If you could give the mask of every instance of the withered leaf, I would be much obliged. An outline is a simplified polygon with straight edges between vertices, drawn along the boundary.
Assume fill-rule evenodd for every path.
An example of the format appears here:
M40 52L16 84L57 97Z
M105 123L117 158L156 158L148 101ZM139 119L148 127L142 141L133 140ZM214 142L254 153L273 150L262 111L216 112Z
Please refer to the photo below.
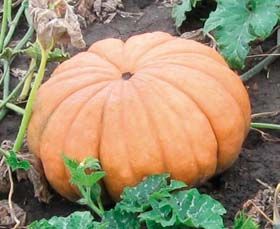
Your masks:
M6 228L12 228L12 227L15 223L14 219L11 216L11 212L9 206L9 204L7 200L1 200L0 203L0 225ZM14 203L12 203L15 215L19 220L20 222L20 226L21 226L25 225L26 219L26 212L16 204Z
M29 11L33 19L34 26L37 32L37 35L40 42L45 49L49 48L54 40L55 43L65 43L70 42L74 47L81 48L85 48L85 42L84 42L77 16L74 12L72 7L64 0L57 0L59 1L51 0L29 0Z

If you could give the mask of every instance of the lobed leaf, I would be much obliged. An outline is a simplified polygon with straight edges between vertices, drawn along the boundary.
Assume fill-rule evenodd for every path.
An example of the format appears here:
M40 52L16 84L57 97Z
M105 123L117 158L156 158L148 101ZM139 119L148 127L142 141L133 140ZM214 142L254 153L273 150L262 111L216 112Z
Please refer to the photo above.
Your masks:
M186 19L186 13L191 11L195 6L196 8L196 4L202 0L182 0L181 4L175 4L172 10L172 18L175 19L175 25L178 29L181 26Z
M124 211L135 213L138 212L142 212L146 210L150 205L150 199L151 197L159 199L163 197L170 196L170 192L179 189L186 187L185 183L178 181L171 181L169 185L168 180L170 176L169 174L162 174L158 175L153 175L148 177L141 182L135 187L129 187L125 188L121 196L122 201L117 206Z
M97 160L90 157L85 159L84 161L79 164L77 161L64 157L64 160L65 164L69 170L71 175L71 179L70 182L75 185L79 186L92 187L100 180L105 176L105 172L103 171L96 171L92 171L97 168L101 168L99 164L99 166L97 166L98 161Z
M222 0L218 1L217 9L211 13L204 26L204 31L207 33L212 31L222 54L233 68L243 68L245 61L250 49L249 43L257 39L264 39L268 37L279 20L280 10L280 0L238 0L234 1Z
M55 216L48 220L44 219L43 219L39 221L35 221L27 227L29 228L27 229L78 229L76 228L83 229L91 229L96 228L101 229L102 224L94 222L94 219L90 212L84 211L86 212L80 212L78 211L73 213L67 217L59 217Z
M16 153L13 151L11 149L5 157L5 160L7 164L11 167L12 171L15 171L19 169L23 169L23 170L27 171L31 166L29 162L29 161L21 159L18 158Z
M195 188L190 190L180 191L175 193L168 198L160 200L152 200L151 204L152 210L142 213L139 217L141 221L145 221L149 223L153 222L164 227L169 227L173 226L182 227L189 227L209 229L224 228L222 216L226 212L222 205L217 201L213 199L208 195L200 194Z
M117 208L116 208L109 211L106 211L102 220L103 223L106 224L106 229L110 229L112 228L117 229L121 229L125 228L130 229L140 229L140 224L136 214L123 211Z

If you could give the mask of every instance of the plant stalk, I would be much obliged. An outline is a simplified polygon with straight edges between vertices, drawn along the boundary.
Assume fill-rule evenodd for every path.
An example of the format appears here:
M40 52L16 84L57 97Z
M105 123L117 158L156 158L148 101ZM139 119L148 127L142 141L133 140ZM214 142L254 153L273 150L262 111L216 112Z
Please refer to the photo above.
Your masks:
M279 54L280 50L280 47L278 47L272 54L265 58L259 63L245 73L240 76L240 77L242 81L246 81L253 77L255 75L262 71L262 69L266 68L269 65L276 60L279 56L274 54ZM279 46L280 44L280 29L278 29L277 32L277 46Z
M30 90L31 84L34 74L34 73L36 66L36 60L33 58L32 57L30 64L28 72L26 76L25 82L24 83L23 88L18 98L18 100L22 100L21 101L26 99ZM0 107L1 109L1 104Z
M3 63L4 67L3 80L4 84L3 85L3 100L4 100L9 96L9 92L10 76L10 66L8 61L6 60L4 60ZM8 110L5 108L0 111L0 120L2 120L7 113Z
M7 102L6 104L5 102L5 107L16 112L17 113L21 115L23 115L25 110L22 108L12 103ZM0 100L0 104L2 105L4 101L2 100Z
M19 20L21 17L25 9L26 5L26 1L23 1L21 4L20 8L19 8L15 17L13 21L11 22L9 30L4 40L4 43L3 48L5 48L9 43L11 39L18 24Z
M37 76L36 76L33 87L32 87L26 106L24 116L23 116L19 131L18 132L13 149L14 152L18 152L21 148L24 140L26 130L29 123L31 117L33 104L37 94L38 89L42 82L44 75L48 57L48 53L49 53L52 47L47 50L45 50L39 42L41 51L41 61Z
M102 218L104 212L102 211L104 210L99 209L93 202L91 198L91 189L89 188L84 189L79 187L79 189L84 197L86 197L86 200L89 207L101 218Z
M9 6L9 0L4 0L3 8L3 12L1 28L0 37L0 53L2 52L4 45L4 41L7 29L8 22Z
M280 124L263 123L262 123L252 122L251 125L252 128L261 129L267 129L276 130L280 130Z
M34 30L32 20L28 12L28 8L26 8L25 11L25 16L28 23L29 28L25 35L24 36L19 42L14 49L15 53L16 52L22 49L23 47L28 41L32 36L34 32Z
M12 97L14 97L17 92L18 92L21 87L30 76L31 75L34 73L36 65L31 63L33 62L31 61L29 68L25 76L17 85L13 90L6 98L6 99L3 100L1 104L0 102L0 110L10 101Z

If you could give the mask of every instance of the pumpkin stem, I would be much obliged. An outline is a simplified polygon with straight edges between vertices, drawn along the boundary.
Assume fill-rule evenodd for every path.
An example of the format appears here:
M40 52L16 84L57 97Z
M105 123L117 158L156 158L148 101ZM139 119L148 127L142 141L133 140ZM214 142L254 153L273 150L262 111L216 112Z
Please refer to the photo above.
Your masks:
M122 79L125 80L129 80L133 75L133 74L129 72L126 72L122 74Z

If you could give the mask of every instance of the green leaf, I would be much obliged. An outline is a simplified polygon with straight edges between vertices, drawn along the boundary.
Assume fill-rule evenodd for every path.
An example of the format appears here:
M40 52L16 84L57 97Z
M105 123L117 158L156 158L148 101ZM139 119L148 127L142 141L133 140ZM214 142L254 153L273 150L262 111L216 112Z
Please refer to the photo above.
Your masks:
M148 177L141 182L135 187L129 187L125 188L121 196L122 201L116 205L124 211L136 213L137 212L142 212L147 209L150 205L150 198L156 199L160 199L164 197L169 197L173 191L181 189L187 186L184 182L179 181L171 180L169 185L168 179L170 178L170 174L161 174L159 175L153 175Z
M257 39L265 39L270 35L279 18L280 6L280 0L238 0L234 1L222 0L218 1L217 9L211 13L205 24L204 29L206 33L212 31L222 54L233 68L243 68L245 61L250 49L249 43Z
M118 207L128 212L134 212L132 213L140 212L144 211L150 205L149 200L151 194L158 191L162 188L166 188L167 186L167 178L169 178L169 174L164 174L160 175L156 175L150 176L136 186L134 187L126 187L121 195L121 197L122 201L118 204Z
M17 52L15 52L12 48L8 47L6 47L2 52L0 55L0 59L4 59L8 61L10 61L13 56L17 54Z
M81 212L77 211L66 217L59 217L55 216L48 220L44 219L43 219L39 221L35 221L27 227L30 229L82 229L97 229L106 228L100 223L92 221L94 220L94 219L90 212L84 211L86 212Z
M130 229L140 229L140 224L138 219L137 218L136 214L125 212L117 208L116 208L114 209L113 209L104 213L104 217L102 220L103 223L106 224L106 228L109 229L113 228L116 229L125 229L123 228Z
M101 169L100 165L97 166L98 161L95 159L90 157L85 159L84 161L79 164L77 161L64 157L64 162L67 167L69 170L71 175L71 179L70 182L75 185L79 186L92 187L100 180L105 176L105 172L103 171L92 171L96 169L96 168Z
M142 213L139 217L141 221L154 222L164 227L169 227L173 226L184 227L182 226L209 229L224 228L222 216L226 212L222 205L217 201L213 199L209 196L204 194L200 194L196 189L191 189L189 190L176 192L170 196L172 197L161 200L151 200L152 210Z
M20 159L17 156L17 155L14 151L10 150L7 155L4 156L6 157L5 159L7 164L11 167L12 171L19 170L17 169L22 169L26 171L32 166L30 165L29 161Z
M182 0L181 4L176 4L173 6L172 13L172 18L175 19L175 24L178 29L186 19L186 13L191 11L192 9L196 7L197 2L202 1L200 0Z
M245 212L241 212L235 217L234 222L234 224L233 229L257 229L261 227L256 223L254 221L252 218L248 217L243 213Z
M38 62L41 58L41 51L38 42L34 42L36 43L28 43L28 47L25 49L21 51L21 53L27 55L32 58L36 59ZM61 62L66 60L69 59L70 55L69 53L64 53L61 49L57 48L54 48L48 55L48 62Z

